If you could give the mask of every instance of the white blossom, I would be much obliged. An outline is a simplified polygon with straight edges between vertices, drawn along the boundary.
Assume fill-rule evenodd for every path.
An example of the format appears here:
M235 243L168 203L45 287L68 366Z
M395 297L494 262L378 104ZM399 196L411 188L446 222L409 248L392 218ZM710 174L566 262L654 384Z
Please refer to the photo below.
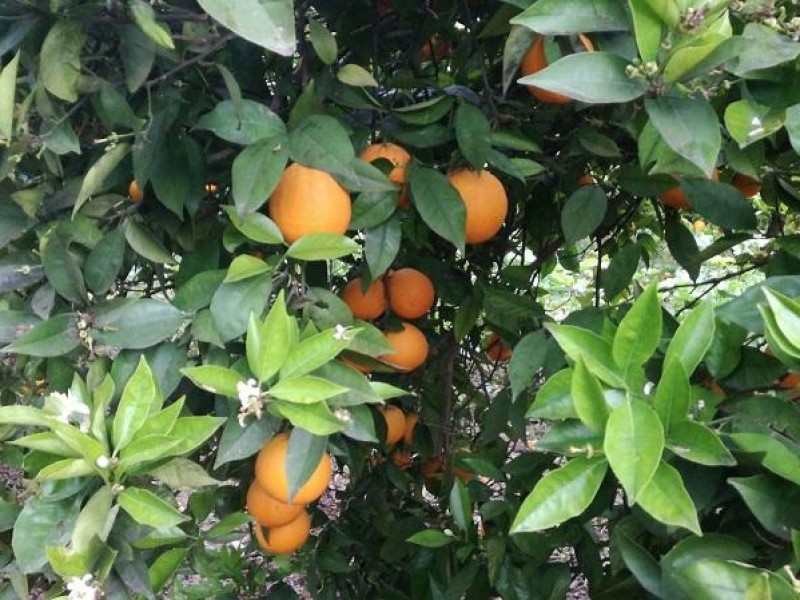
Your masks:
M87 574L81 577L72 577L67 583L67 589L69 590L68 599L71 600L97 600L98 596L98 590L92 583L93 578L91 574Z
M348 329L345 325L337 324L334 329L334 339L342 341L348 339L347 334L348 336Z
M106 469L110 467L111 462L109 458L105 456L101 456L96 459L95 463L97 467L101 469Z
M257 383L254 379L249 379L246 381L239 381L237 384L237 394L243 409L248 410L255 406L261 400L261 390Z
M352 416L351 412L346 408L340 407L335 409L334 414L337 419L343 423L347 424L352 421Z
M82 431L87 432L89 428L89 424L90 408L70 389L66 394L58 392L51 393L48 398L50 405L51 411L55 411L55 418L64 423L76 422L80 427Z

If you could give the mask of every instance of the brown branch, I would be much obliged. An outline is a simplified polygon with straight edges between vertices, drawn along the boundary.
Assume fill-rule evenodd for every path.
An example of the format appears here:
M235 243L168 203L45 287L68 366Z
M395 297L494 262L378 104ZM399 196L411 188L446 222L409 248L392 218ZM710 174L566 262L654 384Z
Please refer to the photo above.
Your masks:
M189 59L184 61L165 73L146 82L145 87L149 89L156 85L165 81L187 68L200 62L206 57L220 49L226 44L235 38L236 34L232 33L228 33L221 38L212 46Z

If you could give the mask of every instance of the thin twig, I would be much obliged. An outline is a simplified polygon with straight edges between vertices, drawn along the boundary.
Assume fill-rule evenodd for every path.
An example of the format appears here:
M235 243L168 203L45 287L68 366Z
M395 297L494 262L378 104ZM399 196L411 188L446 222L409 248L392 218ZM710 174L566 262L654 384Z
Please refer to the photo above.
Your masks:
M209 55L214 53L237 36L233 33L228 33L218 40L219 41L204 51L181 63L172 69L157 77L146 82L144 86L148 89L169 79L178 73L195 64L200 62Z

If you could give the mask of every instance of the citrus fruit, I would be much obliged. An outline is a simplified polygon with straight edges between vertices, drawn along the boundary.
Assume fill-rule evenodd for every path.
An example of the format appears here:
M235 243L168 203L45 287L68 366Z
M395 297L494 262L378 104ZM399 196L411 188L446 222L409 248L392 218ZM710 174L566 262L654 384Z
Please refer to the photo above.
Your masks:
M302 505L282 503L268 495L254 480L250 485L246 498L246 504L248 512L254 519L258 523L263 526L270 527L274 527L283 525L295 519L304 510Z
M383 355L380 359L402 371L411 371L422 365L428 357L428 343L423 333L414 325L404 322L400 331L385 332L385 337L394 350L393 354Z
M485 170L479 172L469 169L463 169L449 173L448 178L459 193L465 205L466 210L465 241L471 244L486 242L497 234L506 218L508 207L508 199L504 188L499 179L489 172Z
M450 51L450 46L448 42L441 39L441 37L437 34L432 35L420 49L419 56L420 63L430 60L433 55L437 60L441 60L447 57Z
M386 306L386 298L384 284L382 279L378 279L370 283L365 293L363 290L361 278L355 278L344 287L342 294L342 299L345 303L349 307L355 318L370 321L379 317L385 312Z
M578 177L576 181L577 185L581 187L595 185L595 180L590 173L585 173Z
M661 193L659 197L664 204L675 209L689 209L691 205L690 201L683 191L680 184ZM719 172L715 167L711 174L710 179L717 181L719 180ZM678 177L674 175L672 177L679 182L682 180Z
M265 492L280 502L303 505L312 502L321 496L325 491L331 478L332 470L330 457L327 452L323 454L317 467L307 481L302 485L293 498L289 499L289 487L286 466L286 458L289 440L289 434L281 433L269 440L259 452L255 467L255 476L257 482Z
M129 193L130 199L132 203L137 204L143 200L144 196L143 192L140 187L136 180L132 180L129 185Z
M415 428L419 420L419 413L407 413L405 416L405 422L403 438L403 442L408 446L413 445Z
M492 333L489 339L486 349L486 354L493 360L497 362L503 362L507 361L511 358L513 351L512 347L511 347L503 341L497 333Z
M345 357L341 357L341 362L351 368L363 374L369 374L371 371L371 369L365 365L363 365Z
M433 304L435 294L434 287L431 281L424 273L412 268L405 268L390 272L386 277L386 290L390 307L395 314L406 319L416 319L427 313Z
M705 231L706 227L706 222L702 219L698 219L693 222L692 226L694 231L698 233L702 233Z
M788 373L779 380L779 386L784 389L792 389L797 388L800 384L800 376L796 373Z
M545 38L542 36L538 36L530 48L523 58L520 67L522 75L527 76L538 72L547 67L549 63L545 54ZM570 97L530 85L527 86L529 93L542 102L553 104L565 104L573 101ZM594 50L593 44L586 35L581 34L578 38L586 50L590 52Z
M297 550L305 544L309 537L311 525L311 517L304 509L296 518L284 525L267 529L266 534L259 524L254 527L256 540L261 548L273 554L289 554Z
M345 234L351 218L351 205L349 193L328 173L294 163L285 169L268 203L268 214L281 231L286 242L291 244L302 236L312 233L326 233Z
M397 448L392 452L391 457L392 461L399 469L403 470L407 470L410 466L412 458L411 457L411 453L408 449Z
M366 162L371 162L381 159L387 160L393 165L393 169L389 172L388 177L390 181L401 186L401 191L398 197L398 205L403 208L407 208L411 205L408 196L407 189L405 185L406 179L406 170L407 166L411 160L411 156L405 149L398 145L391 143L377 143L369 146L361 153L360 158Z
M739 190L744 196L744 197L749 199L754 197L760 193L761 185L759 181L748 176L738 173L736 173L732 179L731 184Z
M395 444L403 438L405 427L405 417L401 409L396 406L390 405L378 407L378 410L382 415L385 421L386 427L386 435L385 444L388 446Z

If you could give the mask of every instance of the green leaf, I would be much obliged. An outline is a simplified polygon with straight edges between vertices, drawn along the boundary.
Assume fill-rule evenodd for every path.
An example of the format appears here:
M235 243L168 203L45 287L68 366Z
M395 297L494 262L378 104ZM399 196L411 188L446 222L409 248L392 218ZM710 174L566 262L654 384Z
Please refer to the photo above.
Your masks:
M728 229L740 229L751 230L757 228L757 221L755 211L752 204L746 200L739 190L729 184L703 179L686 179L681 180L681 188L689 200L693 209L709 221L715 224Z
M46 89L56 97L69 102L75 102L78 98L78 86L81 74L80 54L86 39L86 34L82 22L62 19L56 21L43 42L39 56L39 76Z
M0 141L6 141L10 140L13 130L13 121L15 101L16 81L20 52L18 51L4 68L0 69Z
M150 584L154 591L158 592L162 590L182 565L189 549L180 547L167 550L158 556L148 569L148 573Z
M455 132L459 148L466 159L477 170L483 169L488 160L491 149L491 128L489 122L481 110L474 105L463 102L458 107L455 114Z
M346 392L347 388L318 377L305 375L296 377L283 378L269 389L269 395L278 399L301 404L309 404L323 401Z
M72 214L76 215L89 198L98 193L106 190L107 185L106 181L121 162L131 152L131 146L125 142L108 147L100 157L87 171L83 179L75 201Z
M202 9L224 26L250 42L283 56L291 56L295 49L296 42L293 3L289 0L272 0L268 3L258 0L239 0L234 11L226 0L198 0Z
M234 258L228 269L224 282L229 283L239 281L272 271L272 266L258 258L247 254L243 254Z
M71 446L65 443L55 434L49 431L45 432L36 433L12 440L8 443L18 446L51 454L58 456L72 458L77 458L81 456L80 452L74 451ZM45 426L46 422L43 417L41 426ZM0 422L4 422L1 412L0 414ZM5 409L14 407L2 407Z
M129 444L138 430L143 426L148 417L160 409L163 401L151 370L144 357L141 357L135 372L128 381L123 390L113 423L112 435L115 451L119 451Z
M250 240L259 243L274 245L284 244L283 237L281 231L275 223L265 215L258 212L247 214L244 218L240 218L236 213L235 207L227 206L224 209L236 229Z
M378 87L378 83L369 71L359 65L350 63L342 66L337 73L337 79L344 84L355 87Z
M196 124L194 128L208 130L224 140L238 144L247 145L270 138L278 138L286 134L286 129L282 120L266 106L252 100L244 99L237 103L231 100L225 100L217 104L212 111L202 116Z
M314 435L300 428L296 428L291 431L286 452L285 467L287 475L287 483L289 490L289 498L293 499L297 493L315 472L323 458L327 444L327 437Z
M667 364L674 359L681 363L687 376L691 376L710 348L714 337L715 327L715 322L713 305L709 302L703 302L691 311L681 324L673 336L665 356L665 363Z
M671 52L664 68L664 78L667 83L671 84L681 80L688 80L700 70L709 70L725 61L727 51L724 42L731 39L730 30L724 33L710 30L696 35L677 45Z
M208 440L214 433L226 421L222 418L207 416L191 416L178 418L174 426L170 432L170 436L178 439L180 442L177 446L168 452L165 456L170 456L183 455L193 451Z
M229 462L245 459L257 453L263 446L276 432L275 423L270 418L265 418L247 421L243 427L238 421L236 414L230 416L224 427L219 443L214 468L216 469Z
M727 479L728 483L736 489L752 513L765 528L773 534L783 539L790 537L791 529L800 527L800 519L796 510L800 497L800 488L784 480L776 478L768 474L760 474L748 477L732 477Z
M735 57L725 67L735 74L741 76L751 71L762 70L792 61L800 54L800 47L788 37L777 32L770 27L758 22L751 22L746 25L741 36L743 42L740 50Z
M169 49L175 49L174 43L167 28L157 23L155 17L155 12L152 6L143 0L131 0L129 4L129 8L134 21L144 34L154 42L163 47Z
M180 286L172 301L174 306L187 313L194 312L206 307L210 304L214 294L225 278L226 274L226 270L212 270L210 271L203 271L194 276L185 283Z
M508 365L508 372L513 398L517 398L533 381L536 374L543 365L545 361L547 350L547 342L544 330L540 329L525 335L515 346Z
M641 97L647 90L648 84L640 78L632 79L627 76L625 70L629 64L627 60L617 55L606 52L582 52L564 57L539 72L521 78L517 82L524 85L530 85L565 95L569 97L589 104L624 103Z
M439 121L450 112L453 104L453 99L451 96L439 95L428 100L405 106L393 109L393 114L402 121L414 125L430 125Z
M572 399L572 390L571 392L573 369L563 369L553 375L540 387L532 404L525 414L526 418L551 419L555 420L574 419L578 418Z
M175 458L166 463L148 471L148 474L173 489L185 492L192 492L205 487L223 485L220 481L209 476L205 468L186 458Z
M580 187L570 195L561 212L561 227L564 234L565 243L569 244L590 236L602 222L607 212L608 204L606 195L601 187L592 185Z
M636 503L639 496L652 478L658 467L665 444L663 427L656 412L647 404L641 400L631 399L612 411L607 422L603 446L605 454L612 469L628 495L628 501L631 506Z
M785 127L792 147L796 153L800 154L800 103L786 109Z
M681 423L687 419L693 397L689 377L681 361L674 355L665 360L660 380L656 389L653 401L653 406L667 432L671 431L675 424Z
M763 289L763 293L772 312L775 320L779 325L781 335L790 346L785 351L791 350L791 354L800 354L800 302L791 299L785 295L771 289L766 286Z
M668 247L673 257L679 265L685 269L693 281L697 279L700 271L700 263L698 259L699 250L697 244L694 234L678 219L667 219L665 229L665 235Z
M50 481L73 480L98 474L92 463L82 458L58 460L49 464L40 470L36 476L36 480L41 482Z
M309 34L309 39L316 54L324 64L329 65L334 63L338 54L338 51L336 39L323 23L312 19L308 22Z
M364 229L371 229L387 221L397 209L397 193L393 192L363 192L356 197L352 207L352 216L349 228L353 230Z
M637 501L640 507L657 520L667 525L682 527L698 535L703 535L698 521L696 509L685 487L678 471L668 463L660 462L647 485L643 488L638 496Z
M628 5L631 15L638 49L641 60L645 62L656 60L659 51L661 42L662 26L658 15L651 7L652 3L648 0L628 0Z
M645 107L653 125L670 148L695 165L704 173L709 174L715 166L721 147L721 134L716 113L710 103L703 99L661 96L655 99L645 100Z
M452 514L457 527L468 535L473 525L472 520L472 503L469 492L465 484L456 476L453 482L449 498L449 504L450 514Z
M583 360L578 359L573 370L571 389L572 398L576 412L581 421L591 429L599 433L604 431L609 412L605 399L602 388L596 378L588 371Z
M118 499L119 504L137 523L157 528L171 527L187 520L189 517L181 513L175 508L153 493L146 489L134 487L128 487L119 494Z
M288 151L285 137L264 139L256 142L244 149L234 160L232 170L232 192L237 210L240 217L244 217L262 206L275 189L288 161Z
M400 249L402 234L401 219L399 215L395 216L378 225L367 230L364 235L365 243L364 254L372 279L376 278L385 273L394 261Z
M107 232L91 251L88 256L84 268L84 277L88 286L95 294L102 295L111 288L123 264L126 242L123 229L118 227Z
M640 246L634 242L630 242L623 245L611 259L608 267L602 275L602 284L605 294L606 300L611 301L615 299L618 295L630 285L638 268L642 252Z
M248 352L248 361L253 372L261 381L266 381L276 374L283 365L291 348L297 343L298 335L296 322L286 311L284 292L281 289L257 335L259 341L258 352Z
M452 535L448 535L442 531L434 529L428 529L417 532L406 539L407 542L420 546L428 548L439 548L447 545L456 540Z
M326 436L339 432L344 428L344 424L335 416L324 402L304 405L276 400L267 405L271 411L288 420L294 427L301 428L317 436Z
M218 288L213 297L210 308L214 323L223 341L228 341L241 335L246 331L251 313L258 315L262 314L267 304L272 286L271 278L266 275L262 275L231 283L224 283Z
M693 421L685 420L674 424L669 428L666 443L668 448L678 456L689 461L709 466L734 466L737 462L715 432L704 425Z
M116 517L117 511L112 508L113 499L112 486L108 483L96 491L84 506L77 518L71 539L71 548L80 554L90 549L95 537L99 538L103 543L107 539Z
M646 363L656 350L661 337L662 317L655 281L646 288L623 318L614 337L612 350L615 363L621 368L626 379L633 370L639 368Z
M412 165L408 174L410 190L414 205L425 223L437 234L454 244L459 251L463 253L465 245L466 209L463 201L458 192L449 182L445 176L433 169Z
M129 219L124 222L123 226L126 240L131 247L135 252L151 262L172 265L176 264L177 262L171 253L166 249L162 243L155 238L151 232L135 221Z
M591 331L573 325L553 324L547 324L546 327L567 355L574 361L583 360L590 372L603 382L613 387L624 388L625 383L623 378L609 359L612 355L612 346L607 340Z
M95 341L110 347L125 349L142 349L151 347L171 336L178 330L184 321L183 313L167 302L153 298L115 298L96 306L92 316L92 335Z
M565 35L599 31L628 31L629 21L622 4L613 0L539 0L531 5L523 12L510 20L510 24L523 26L545 35Z
M343 235L332 233L312 233L303 236L292 244L285 255L292 258L305 261L326 260L344 257L352 254L359 250L360 246L355 240Z
M48 236L43 240L42 265L49 282L60 296L74 303L84 303L86 299L86 291L83 278L77 258L69 250L68 240L56 231L52 235Z
M349 329L341 335L333 329L328 329L311 336L301 341L290 349L285 361L279 371L281 379L300 376L315 370L336 357L341 351L349 346L353 337L358 332Z
M800 485L800 456L787 445L771 435L757 433L734 433L729 435L735 446L743 452L761 454L761 462L764 467L779 476Z
M133 471L142 464L155 461L170 455L171 451L181 445L182 441L171 434L169 436L165 435L137 435L136 439L126 446L119 454L120 460L117 468L120 473L127 473Z
M78 346L81 340L78 334L77 324L78 320L77 315L73 313L64 313L37 324L30 330L16 339L13 343L4 348L2 352L44 357L60 356L66 354Z
M659 598L664 597L662 589L662 570L659 564L648 551L629 537L623 529L617 529L612 537L612 544L617 543L620 555L626 566L636 578L639 583L649 592Z
M11 544L17 565L22 572L26 574L41 572L47 563L46 546L63 546L68 542L80 509L80 495L57 501L48 501L39 496L33 496L26 501L14 525Z
M599 490L608 469L608 464L605 459L579 457L571 460L564 466L551 471L539 480L534 488L524 501L511 526L510 534L538 531L559 525L564 522L583 513L589 506Z

